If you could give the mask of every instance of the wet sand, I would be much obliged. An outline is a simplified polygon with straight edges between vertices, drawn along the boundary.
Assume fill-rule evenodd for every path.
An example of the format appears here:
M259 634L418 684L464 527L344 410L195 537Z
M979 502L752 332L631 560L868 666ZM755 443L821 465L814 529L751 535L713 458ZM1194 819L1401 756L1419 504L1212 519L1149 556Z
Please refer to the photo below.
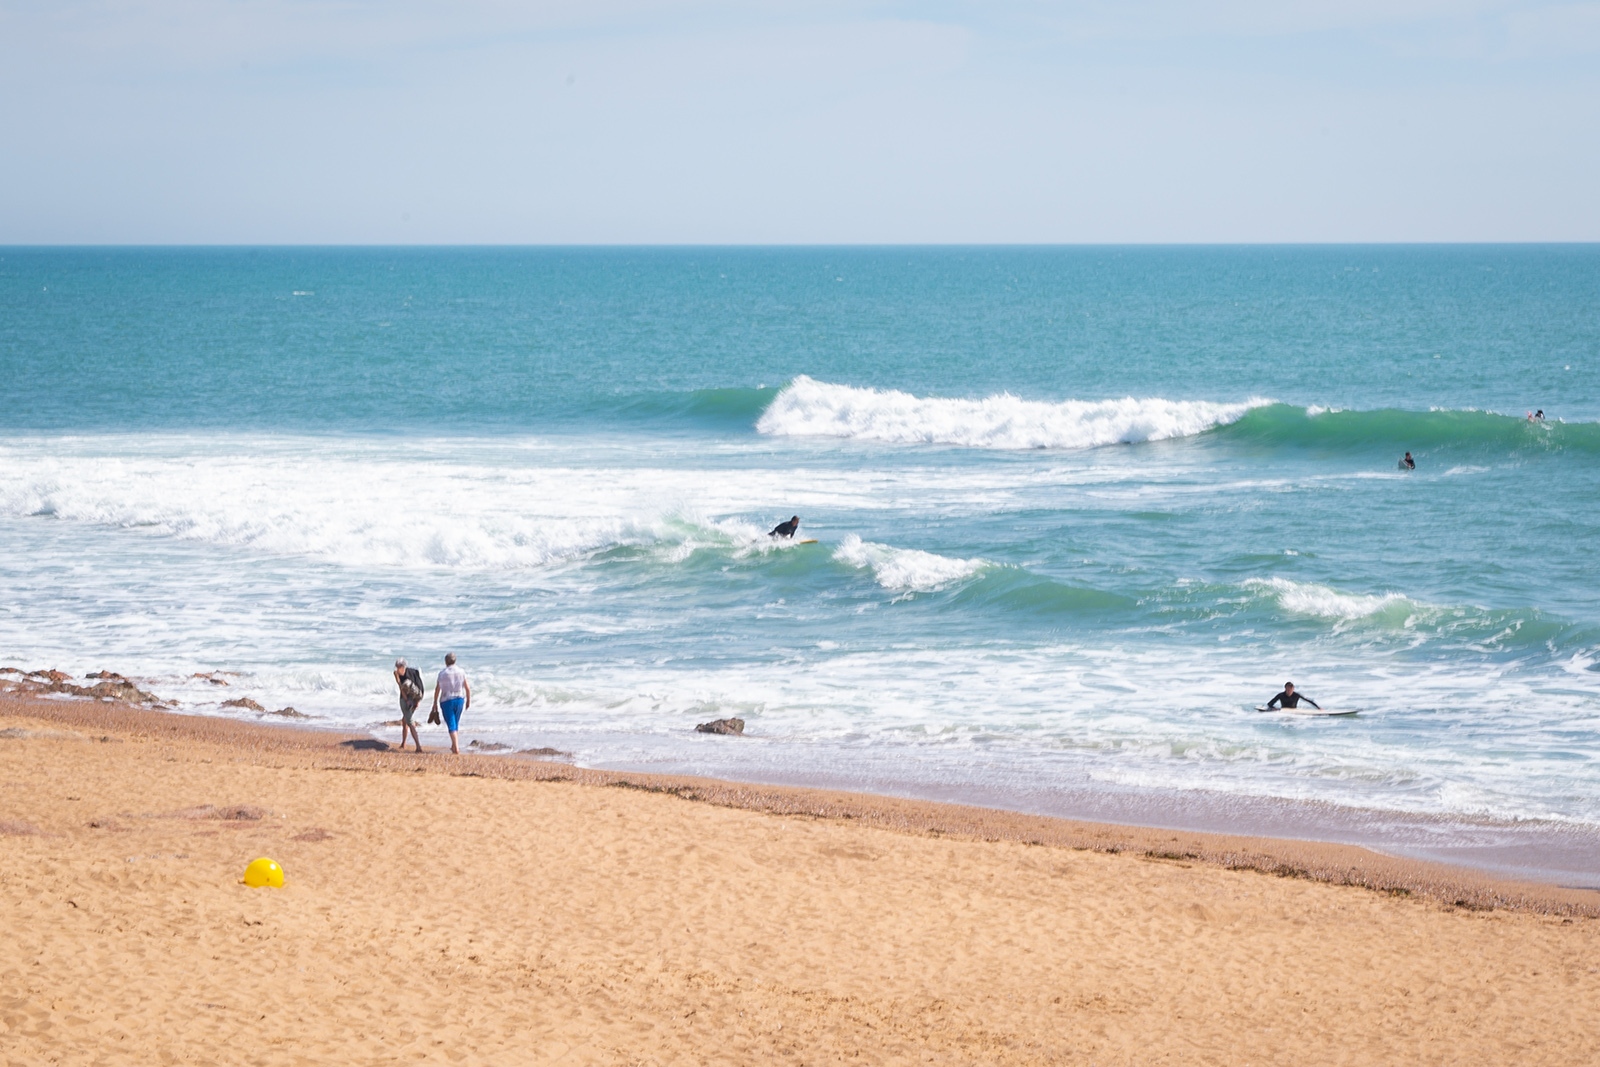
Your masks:
M1600 1052L1600 893L1494 879L1458 868L1401 861L1350 846L1121 827L850 793L582 770L552 760L382 752L371 739L77 701L0 698L0 888L6 956L0 960L0 1057L7 1062L560 1063L1597 1063ZM275 857L289 875L284 889L247 889L237 879L256 855Z

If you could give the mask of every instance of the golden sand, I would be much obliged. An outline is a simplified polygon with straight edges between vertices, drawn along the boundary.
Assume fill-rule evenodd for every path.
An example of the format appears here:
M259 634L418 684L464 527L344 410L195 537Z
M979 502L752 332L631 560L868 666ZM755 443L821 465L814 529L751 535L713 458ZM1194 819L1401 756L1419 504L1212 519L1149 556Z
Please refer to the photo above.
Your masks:
M1591 895L1499 883L1335 847L1105 827L881 798L582 772L549 762L359 751L341 737L91 704L0 701L0 1062L17 1063L948 1064L1600 1064L1600 929ZM265 854L286 868L285 888L249 889L237 882L249 860Z

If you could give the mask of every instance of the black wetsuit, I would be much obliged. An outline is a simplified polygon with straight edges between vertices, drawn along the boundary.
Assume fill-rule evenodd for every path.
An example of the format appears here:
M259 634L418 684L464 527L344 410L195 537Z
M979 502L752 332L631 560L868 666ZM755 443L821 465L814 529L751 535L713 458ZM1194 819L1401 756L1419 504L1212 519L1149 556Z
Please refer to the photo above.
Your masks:
M1275 708L1281 700L1283 707L1292 709L1297 707L1299 702L1303 700L1320 710L1320 706L1310 699L1299 692L1290 693L1285 691L1274 696L1266 706L1270 708Z
M798 529L799 523L797 518L779 524L769 534L770 537L776 537L793 538Z

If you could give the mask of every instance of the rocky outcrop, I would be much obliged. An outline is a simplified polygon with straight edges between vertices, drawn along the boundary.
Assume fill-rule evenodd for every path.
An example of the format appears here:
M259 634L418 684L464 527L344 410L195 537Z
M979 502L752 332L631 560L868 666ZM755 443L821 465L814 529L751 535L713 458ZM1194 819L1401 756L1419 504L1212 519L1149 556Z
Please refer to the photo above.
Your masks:
M267 713L270 714L287 718L298 719L310 719L314 716L299 712L291 706L273 711Z
M60 691L69 691L76 694L101 699L107 698L129 703L164 704L162 700L149 692L141 690L133 683L125 679L116 681L101 681L88 688L60 684Z
M165 707L168 703L153 694L140 689L132 682L125 679L103 680L87 687L71 684L67 679L71 677L57 670L28 672L16 684L8 683L4 688L25 694L59 693L99 700L109 700Z
M133 682L115 672L101 671L90 674L85 678L100 680L90 687L71 684L70 675L55 669L24 672L17 668L0 668L0 674L21 676L14 681L8 680L0 683L0 689L25 695L58 693L98 700L108 700L162 707L171 706L171 703L141 689Z
M745 723L741 718L725 718L706 723L699 724L694 728L698 732L725 735L742 735Z
M221 702L221 706L227 708L240 708L258 712L264 712L265 708L254 700L242 697Z
M214 685L225 686L230 684L224 679L216 676L223 672L212 672L210 673L196 673L192 675L193 678L204 680Z

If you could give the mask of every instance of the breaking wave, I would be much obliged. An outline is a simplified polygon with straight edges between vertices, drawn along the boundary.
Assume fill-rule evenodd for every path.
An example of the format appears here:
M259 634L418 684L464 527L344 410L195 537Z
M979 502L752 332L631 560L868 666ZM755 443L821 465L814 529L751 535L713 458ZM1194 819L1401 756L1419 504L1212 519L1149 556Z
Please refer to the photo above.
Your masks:
M1391 591L1372 594L1345 592L1321 584L1274 577L1243 582L1246 592L1282 614L1332 625L1333 631L1399 637L1407 644L1442 642L1451 647L1483 654L1541 652L1571 655L1573 650L1592 648L1600 633L1594 626L1581 625L1535 608L1491 608L1462 604L1434 604Z
M834 559L860 569L870 569L878 584L889 590L905 592L920 592L940 589L973 576L990 566L987 561L980 559L958 559L914 549L904 549L862 540L859 536L850 533L841 541L834 553Z
M755 427L760 433L781 436L825 436L908 444L941 444L1000 450L1083 448L1193 436L1241 418L1252 409L1272 402L1258 398L1235 404L1130 397L1118 400L1045 402L1025 400L1006 393L975 400L916 396L908 393L825 383L800 375L783 388L762 413Z

